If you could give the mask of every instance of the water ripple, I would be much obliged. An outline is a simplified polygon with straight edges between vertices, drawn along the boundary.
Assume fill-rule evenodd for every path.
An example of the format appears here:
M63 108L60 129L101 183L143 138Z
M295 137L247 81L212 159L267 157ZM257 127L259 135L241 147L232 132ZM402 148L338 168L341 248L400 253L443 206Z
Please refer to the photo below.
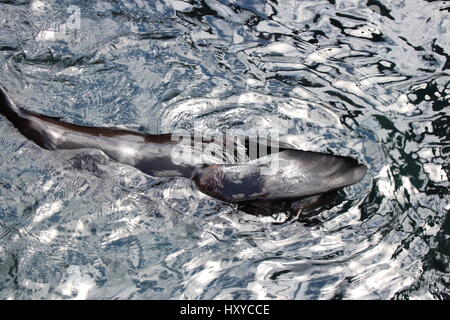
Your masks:
M369 173L362 182L340 191L335 204L297 222L281 211L265 217L255 216L201 194L189 180L151 178L130 167L111 162L103 153L93 150L47 152L25 140L5 120L0 120L0 271L0 297L4 299L344 299L449 299L449 160L450 53L448 5L443 1L394 2L390 1L277 1L179 0L94 2L80 5L80 28L70 28L70 2L31 0L0 3L0 46L1 82L19 103L30 109L80 124L119 127L151 133L194 130L194 125L201 125L209 135L218 131L249 132L256 129L287 129L283 141L297 148L352 156L369 166Z

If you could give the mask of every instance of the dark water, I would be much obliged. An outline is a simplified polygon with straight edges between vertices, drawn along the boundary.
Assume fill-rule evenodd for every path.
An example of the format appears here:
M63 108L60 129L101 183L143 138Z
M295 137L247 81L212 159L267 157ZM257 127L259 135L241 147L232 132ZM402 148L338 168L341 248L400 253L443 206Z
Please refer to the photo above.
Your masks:
M301 149L352 155L370 168L363 181L340 192L336 205L300 222L282 222L283 214L266 217L251 216L199 193L188 179L155 179L132 168L109 161L104 154L96 150L48 152L25 140L4 118L0 119L0 299L52 298L163 299L449 299L450 295L449 144L450 66L450 3L443 1L398 0L340 1L211 0L197 1L85 1L0 0L0 81L17 101L32 110L80 124L99 126L116 126L152 133L193 129L194 122L210 130L288 129L287 140Z

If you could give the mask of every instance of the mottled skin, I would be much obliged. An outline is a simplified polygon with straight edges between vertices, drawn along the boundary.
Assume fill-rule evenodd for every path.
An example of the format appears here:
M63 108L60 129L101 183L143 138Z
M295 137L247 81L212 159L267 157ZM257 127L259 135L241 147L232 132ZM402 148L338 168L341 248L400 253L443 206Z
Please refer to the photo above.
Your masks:
M285 150L244 164L226 165L211 165L197 173L194 180L201 190L211 196L227 202L238 202L262 199L268 200L291 199L314 195L341 188L358 182L365 176L367 168L351 158L297 150ZM268 173L264 173L262 169L268 169L276 160L278 164Z
M328 192L359 182L365 175L367 168L352 158L284 148L272 151L268 155L239 164L214 164L204 165L192 163L179 163L172 158L173 149L179 145L180 141L172 141L172 134L154 135L145 134L119 129L81 126L64 122L59 119L35 113L19 107L9 98L5 89L0 86L0 111L24 136L44 149L51 150L93 148L101 150L113 160L134 167L147 174L160 177L183 177L193 179L200 191L212 197L230 203L239 203L244 208L262 209L258 213L271 212L270 208L292 208L296 211L311 209L323 204L323 199L330 199L320 194L332 194ZM273 169L268 175L267 168ZM204 141L205 145L213 141ZM277 160L278 166L273 167Z

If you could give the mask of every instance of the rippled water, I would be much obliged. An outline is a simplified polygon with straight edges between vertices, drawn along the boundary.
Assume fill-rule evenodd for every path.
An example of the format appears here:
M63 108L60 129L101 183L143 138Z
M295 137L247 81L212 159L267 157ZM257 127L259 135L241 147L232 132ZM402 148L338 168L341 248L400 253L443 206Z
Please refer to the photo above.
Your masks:
M210 130L288 129L286 140L303 150L326 151L355 157L370 168L364 180L340 192L336 205L305 219L280 223L281 212L268 217L253 216L199 193L190 181L183 179L157 179L126 166L109 161L103 153L95 150L48 152L25 140L4 118L0 118L0 299L52 298L125 299L446 299L450 297L449 145L450 65L450 5L447 1L364 1L186 0L148 1L134 0L74 2L49 0L0 0L0 81L17 101L29 109L80 124L96 126L116 126L151 133L191 130L196 120Z

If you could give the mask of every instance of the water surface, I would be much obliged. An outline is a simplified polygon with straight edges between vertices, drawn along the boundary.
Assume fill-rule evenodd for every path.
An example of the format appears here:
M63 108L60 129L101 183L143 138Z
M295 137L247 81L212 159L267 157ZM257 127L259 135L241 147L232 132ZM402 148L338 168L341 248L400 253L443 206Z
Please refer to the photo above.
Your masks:
M445 1L344 1L206 0L79 2L75 1L5 0L0 2L0 80L17 102L29 109L82 125L119 127L155 134L179 130L192 132L194 124L201 124L208 133L224 130L287 129L286 139L297 148L352 156L370 168L363 181L341 191L335 205L301 221L285 221L283 212L267 217L251 216L229 205L202 195L188 179L157 179L110 160L98 150L48 152L24 139L3 117L0 121L0 299L446 299L450 298L450 231L449 208L450 5Z

